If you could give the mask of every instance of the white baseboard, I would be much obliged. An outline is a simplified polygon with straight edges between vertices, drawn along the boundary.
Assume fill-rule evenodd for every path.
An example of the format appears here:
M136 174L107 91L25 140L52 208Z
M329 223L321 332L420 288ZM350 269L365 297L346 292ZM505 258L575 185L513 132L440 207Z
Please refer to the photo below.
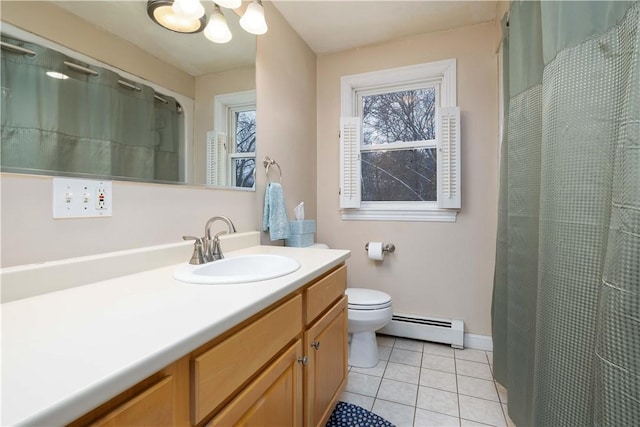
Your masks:
M464 333L464 348L474 349L488 351L493 351L493 345L492 336L487 336L474 334Z

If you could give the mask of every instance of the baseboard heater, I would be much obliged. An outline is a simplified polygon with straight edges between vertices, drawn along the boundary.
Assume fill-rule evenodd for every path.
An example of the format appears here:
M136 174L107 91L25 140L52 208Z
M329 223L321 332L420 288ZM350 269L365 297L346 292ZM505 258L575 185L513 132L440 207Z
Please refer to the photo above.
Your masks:
M448 344L455 348L463 349L464 345L464 323L462 320L429 318L412 315L398 313L393 315L391 322L377 332L384 334L395 336Z

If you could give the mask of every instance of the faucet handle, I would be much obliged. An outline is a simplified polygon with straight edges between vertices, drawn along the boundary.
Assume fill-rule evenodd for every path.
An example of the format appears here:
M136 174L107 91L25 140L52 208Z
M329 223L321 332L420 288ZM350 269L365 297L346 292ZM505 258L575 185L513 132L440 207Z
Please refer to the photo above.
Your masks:
M194 244L194 248L191 259L190 259L189 263L195 265L203 264L206 262L205 257L203 246L203 238L201 238L190 236L183 236L183 240L195 240Z

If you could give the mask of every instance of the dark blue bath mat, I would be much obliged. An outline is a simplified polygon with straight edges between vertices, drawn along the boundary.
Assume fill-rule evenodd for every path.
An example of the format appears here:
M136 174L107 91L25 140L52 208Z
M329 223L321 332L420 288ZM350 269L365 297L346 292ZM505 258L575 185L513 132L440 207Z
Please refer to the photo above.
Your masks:
M340 401L337 404L335 409L327 422L326 427L394 427L394 425L381 417L359 406L345 402Z

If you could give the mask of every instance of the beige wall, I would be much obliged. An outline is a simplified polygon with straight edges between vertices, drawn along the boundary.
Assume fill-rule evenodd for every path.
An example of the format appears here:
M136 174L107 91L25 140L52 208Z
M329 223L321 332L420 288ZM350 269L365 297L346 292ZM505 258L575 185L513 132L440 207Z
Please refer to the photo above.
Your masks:
M214 130L214 98L218 95L256 89L256 76L255 67L241 68L218 73L212 73L195 77L196 87L194 137L194 172L195 182L206 183L206 136L208 131Z
M50 177L5 174L1 175L1 232L0 243L2 267L61 259L110 251L178 241L186 234L202 235L205 221L213 215L229 215L241 231L257 230L261 224L265 182L264 169L259 165L257 177L257 192L206 189L199 187L118 182L113 183L113 218L98 218L53 220L52 215L52 181ZM259 158L269 155L279 161L285 173L285 183L290 206L299 198L309 199L308 210L315 217L315 56L272 6L266 4L267 16L270 28L267 34L258 38L257 70L258 116L258 142ZM130 72L140 62L127 57L118 67ZM100 38L101 51L115 50L110 41ZM294 76L283 68L287 62L295 69ZM46 11L37 8L32 10L35 18ZM158 64L152 61L146 65L153 69ZM51 20L44 26L54 27ZM5 18L5 2L1 2Z
M395 312L407 313L465 320L466 332L490 336L490 311L495 245L497 198L497 151L498 143L497 58L495 54L494 23L487 23L458 29L408 38L388 43L319 57L317 70L318 116L317 128L318 208L318 240L337 248L350 249L348 286L380 289L392 295ZM439 60L457 58L457 95L461 113L462 147L462 207L456 223L364 221L342 221L338 210L339 160L340 76ZM367 258L364 246L367 241L381 241L395 243L397 250L379 265Z
M285 192L289 217L293 218L293 207L300 202L305 202L306 219L316 219L316 56L291 28L273 6L268 2L264 2L265 12L268 17L269 32L263 37L259 37L257 43L257 93L258 109L257 114L258 138L257 142L258 172L257 190L259 194L264 194L265 185L264 172L261 161L266 155L277 161L281 167L283 173L282 182ZM270 170L270 177L275 180L278 176ZM263 243L268 242L268 238L263 237Z

